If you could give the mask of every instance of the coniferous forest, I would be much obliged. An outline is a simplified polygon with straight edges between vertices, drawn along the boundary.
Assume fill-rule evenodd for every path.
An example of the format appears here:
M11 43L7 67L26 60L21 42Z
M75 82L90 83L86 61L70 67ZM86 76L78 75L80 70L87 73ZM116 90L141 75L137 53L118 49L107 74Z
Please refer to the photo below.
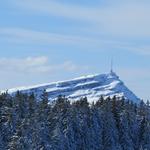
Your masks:
M145 104L142 100L138 106L130 101L123 99L119 100L114 96L112 99L108 97L105 101L101 96L96 103L89 104L87 98L85 97L75 102L71 102L63 96L59 96L55 101L49 103L47 93L44 91L40 98L36 98L33 93L29 95L18 92L13 96L6 93L0 95L0 150L150 150L150 110L149 101Z

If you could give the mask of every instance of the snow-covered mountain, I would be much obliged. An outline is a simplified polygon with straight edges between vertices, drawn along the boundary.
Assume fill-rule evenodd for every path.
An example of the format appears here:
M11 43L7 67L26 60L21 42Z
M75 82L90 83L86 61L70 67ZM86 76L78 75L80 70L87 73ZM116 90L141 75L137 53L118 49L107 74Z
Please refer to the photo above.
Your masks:
M49 100L52 100L56 98L60 95L64 95L70 99L71 100L77 100L81 98L86 96L90 102L98 100L100 96L109 97L107 96L113 97L115 94L117 97L121 97L123 96L127 99L131 100L136 103L139 103L140 99L131 91L130 91L114 72L111 71L110 73L106 74L100 74L84 76L79 78L72 79L72 80L56 82L40 85L38 85L30 87L24 87L12 89L9 89L8 92L12 94L19 90L20 91L24 93L29 93L33 92L37 95L35 96L40 96L44 89L48 92L49 98Z

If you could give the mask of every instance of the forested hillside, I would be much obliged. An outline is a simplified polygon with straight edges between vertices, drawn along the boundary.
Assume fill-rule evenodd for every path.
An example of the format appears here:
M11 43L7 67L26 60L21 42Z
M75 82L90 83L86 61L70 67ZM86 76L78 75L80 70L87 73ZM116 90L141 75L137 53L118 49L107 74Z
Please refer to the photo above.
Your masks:
M116 97L111 98L113 99L108 98L105 100L101 96L96 103L89 104L87 98L82 98L74 103L70 103L70 101L63 96L59 96L57 100L49 103L47 94L44 90L40 101L35 98L34 94L29 95L25 94L22 94L19 92L13 97L6 93L0 95L0 150L150 150L150 109L149 102L145 103L141 101L141 102L138 106L132 102L123 99L118 101Z

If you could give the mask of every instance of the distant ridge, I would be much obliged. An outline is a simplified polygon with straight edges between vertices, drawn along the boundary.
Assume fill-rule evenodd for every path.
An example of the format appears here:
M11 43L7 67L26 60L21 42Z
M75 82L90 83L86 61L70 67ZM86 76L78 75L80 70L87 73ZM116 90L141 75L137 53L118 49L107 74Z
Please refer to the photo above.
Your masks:
M107 96L113 97L114 95L119 98L124 97L124 98L132 101L135 103L139 103L140 101L140 99L131 91L125 85L119 78L119 77L114 71L113 73L112 67L110 73L106 74L100 74L84 76L70 80L64 81L55 82L51 83L44 84L28 87L23 87L11 89L8 90L8 93L14 94L16 91L20 91L24 93L29 93L34 92L37 97L41 95L45 88L46 92L47 91L49 98L50 101L55 99L60 95L64 95L71 100L77 100L81 98L86 96L88 98L89 102L96 101L98 100L100 96L109 97Z

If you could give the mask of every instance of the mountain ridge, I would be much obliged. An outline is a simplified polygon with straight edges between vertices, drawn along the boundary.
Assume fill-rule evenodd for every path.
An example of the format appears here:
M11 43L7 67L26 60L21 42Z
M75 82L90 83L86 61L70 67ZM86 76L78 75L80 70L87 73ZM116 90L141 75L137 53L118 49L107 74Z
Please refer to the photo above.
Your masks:
M9 89L8 92L9 93L13 94L17 92L17 91L21 91L23 93L33 93L38 97L39 97L45 89L48 94L48 96L50 101L57 98L59 95L63 95L70 99L71 100L77 100L81 98L86 96L88 98L89 102L96 101L98 100L101 95L105 98L109 96L111 97L115 96L119 98L124 97L136 103L139 103L140 99L131 91L126 86L119 78L119 77L115 72L111 71L110 73L104 74L97 74L84 76L77 78L72 79L70 80L60 81L48 83L32 86L24 87Z

